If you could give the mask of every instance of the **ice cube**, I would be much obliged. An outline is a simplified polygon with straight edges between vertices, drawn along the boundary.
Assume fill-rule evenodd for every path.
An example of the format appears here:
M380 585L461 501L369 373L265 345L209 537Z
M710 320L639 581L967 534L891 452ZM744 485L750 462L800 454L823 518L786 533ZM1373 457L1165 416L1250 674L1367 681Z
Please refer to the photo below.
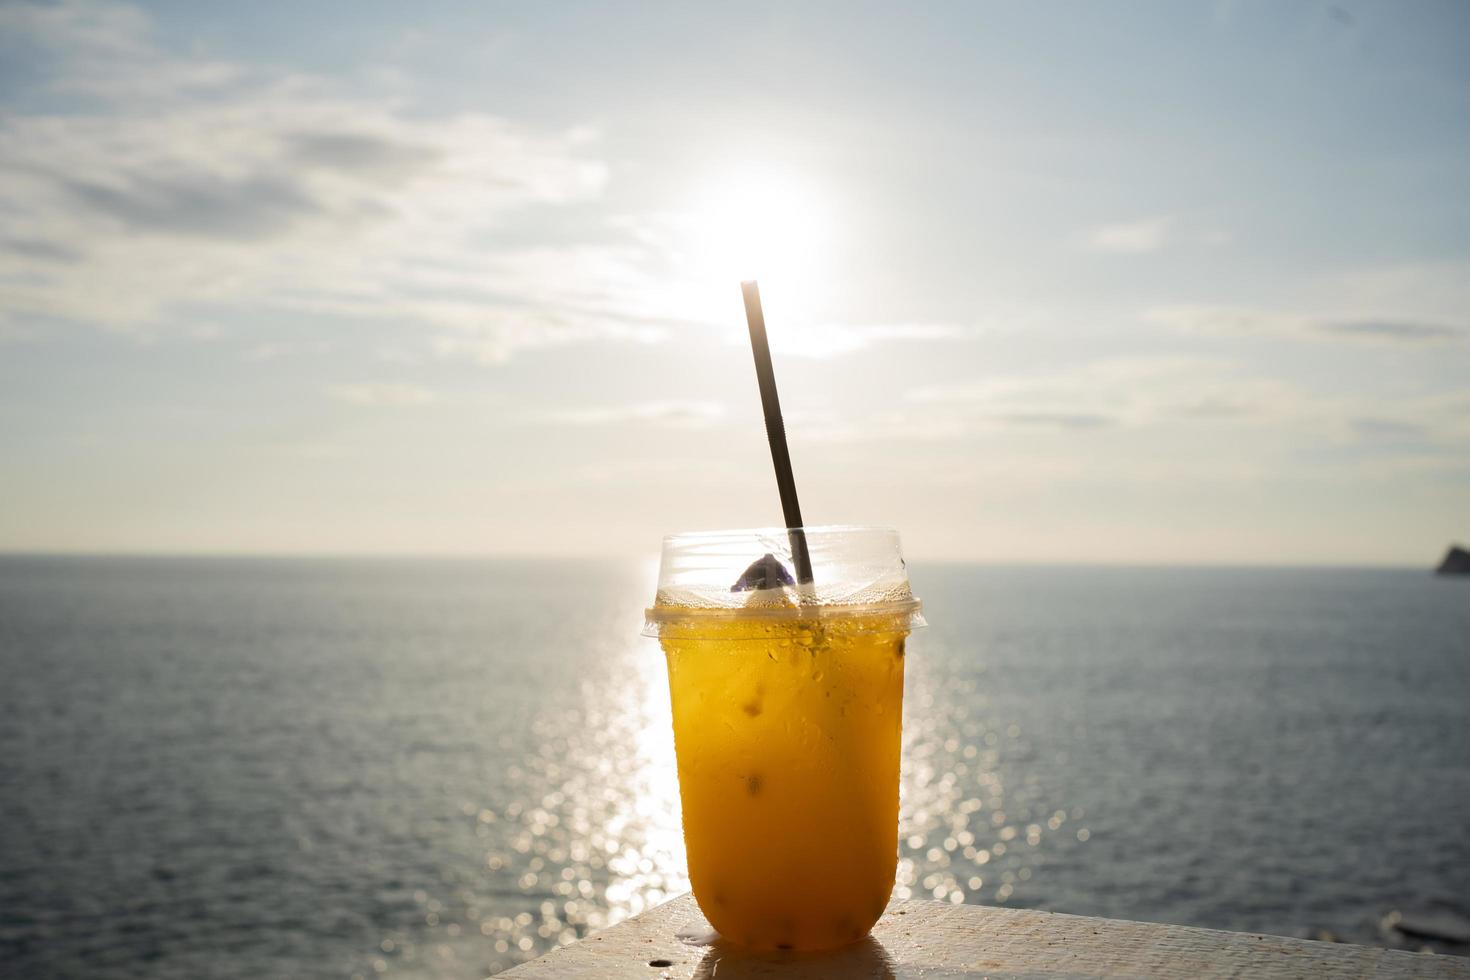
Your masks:
M732 592L770 589L795 585L795 581L789 570L772 554L768 553L750 564L731 588Z

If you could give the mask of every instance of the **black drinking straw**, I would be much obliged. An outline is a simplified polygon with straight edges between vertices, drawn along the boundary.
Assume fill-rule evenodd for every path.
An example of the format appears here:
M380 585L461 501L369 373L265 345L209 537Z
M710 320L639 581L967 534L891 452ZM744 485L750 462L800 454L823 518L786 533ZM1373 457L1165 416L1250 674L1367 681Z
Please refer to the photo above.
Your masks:
M803 526L777 390L757 282L751 280L741 284L765 421L784 517L790 540L797 584L810 584L813 580L811 562Z

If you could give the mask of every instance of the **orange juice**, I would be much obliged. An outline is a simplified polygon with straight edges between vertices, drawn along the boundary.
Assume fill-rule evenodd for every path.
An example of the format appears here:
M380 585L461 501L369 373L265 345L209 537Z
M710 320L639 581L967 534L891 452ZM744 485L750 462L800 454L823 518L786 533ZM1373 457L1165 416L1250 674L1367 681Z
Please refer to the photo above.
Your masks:
M693 893L710 923L727 939L753 948L813 950L836 947L862 938L884 911L895 876L904 652L910 617L870 607L711 612L663 606L660 639L667 658L685 838Z

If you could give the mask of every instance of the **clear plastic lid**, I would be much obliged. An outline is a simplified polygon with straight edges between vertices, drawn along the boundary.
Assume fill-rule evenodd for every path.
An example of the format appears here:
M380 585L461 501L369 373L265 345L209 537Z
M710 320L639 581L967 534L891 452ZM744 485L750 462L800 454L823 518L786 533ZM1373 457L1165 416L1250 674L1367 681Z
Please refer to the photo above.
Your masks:
M925 626L920 603L911 592L897 531L888 527L820 526L801 529L810 558L812 582L797 583L792 533L783 528L697 532L673 535L664 538L656 598L646 613L644 635L698 637L701 624L720 623L719 636L731 637L731 622L750 621L753 636L770 619L858 617L873 630L906 631Z

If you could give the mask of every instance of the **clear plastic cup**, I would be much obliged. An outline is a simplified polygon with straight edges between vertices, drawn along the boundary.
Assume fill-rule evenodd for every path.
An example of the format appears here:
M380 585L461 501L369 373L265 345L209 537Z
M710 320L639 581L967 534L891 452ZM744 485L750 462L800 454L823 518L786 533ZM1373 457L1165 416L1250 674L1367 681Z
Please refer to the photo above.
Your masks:
M664 540L658 591L643 632L660 640L668 665L685 839L693 892L708 921L729 941L760 949L827 949L863 938L887 905L895 873L905 637L924 622L909 586L896 530L870 527L804 528L814 574L811 584L791 583L791 543L785 528L672 535Z

